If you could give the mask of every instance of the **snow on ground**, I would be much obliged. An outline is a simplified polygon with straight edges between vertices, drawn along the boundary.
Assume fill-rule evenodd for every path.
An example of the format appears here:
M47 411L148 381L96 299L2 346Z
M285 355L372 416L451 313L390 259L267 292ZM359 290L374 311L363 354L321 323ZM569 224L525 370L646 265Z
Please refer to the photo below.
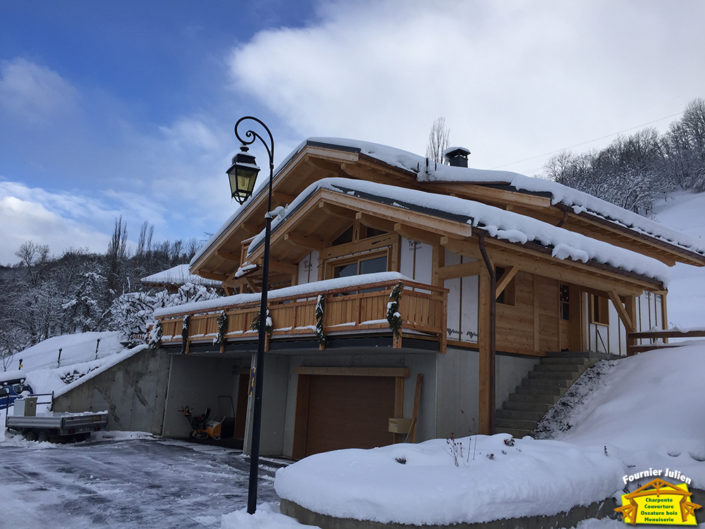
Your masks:
M238 451L226 448L175 441L152 439L95 441L72 444L40 443L18 440L16 444L0 442L0 528L38 528L51 527L77 529L103 528L120 529L148 528L153 529L215 529L221 526L221 516L246 505L249 459ZM272 487L274 466L265 463L260 469L259 498L261 502L273 502L277 499Z
M508 433L491 436L480 435L454 440L437 439L418 444L399 444L367 450L352 449L316 454L278 471L274 487L278 495L314 511L340 517L412 524L448 524L557 513L568 510L575 504L587 505L611 495L619 489L624 468L620 460L604 453L602 446L584 448L557 441L538 441L528 438L513 441Z

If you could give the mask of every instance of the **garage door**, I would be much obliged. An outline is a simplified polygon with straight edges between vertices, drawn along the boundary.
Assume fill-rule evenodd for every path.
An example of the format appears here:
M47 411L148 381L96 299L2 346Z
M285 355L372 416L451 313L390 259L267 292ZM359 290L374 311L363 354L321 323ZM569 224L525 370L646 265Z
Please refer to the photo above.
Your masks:
M395 381L394 377L366 376L346 376L300 375L297 402L296 429L293 454L297 459L311 454L343 448L369 448L391 444L394 436L388 432L388 419L394 415Z

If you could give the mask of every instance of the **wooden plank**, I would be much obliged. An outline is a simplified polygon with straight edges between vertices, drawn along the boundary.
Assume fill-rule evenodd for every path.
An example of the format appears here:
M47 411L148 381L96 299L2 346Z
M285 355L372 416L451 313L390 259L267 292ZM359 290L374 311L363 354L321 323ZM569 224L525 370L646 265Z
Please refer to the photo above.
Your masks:
M667 292L666 292L659 294L661 295L662 305L662 325L665 329L668 325L667 302ZM665 343L668 343L668 338L664 338Z
M479 386L478 390L479 410L478 433L489 435L493 434L494 402L494 360L490 340L491 327L490 318L491 289L489 272L485 271L479 275L478 327L479 335Z
M294 245L313 250L323 250L328 244L324 241L320 239L314 237L298 235L291 232L289 232L284 235L284 240L289 242Z
M364 226L387 232L393 231L394 224L392 221L385 219L381 219L372 215L364 213L358 211L355 215L355 220Z
M437 244L440 238L438 234L422 229L410 227L398 222L393 224L393 230L400 235L414 241L422 242L431 245Z
M616 309L621 321L624 325L627 332L632 332L635 330L633 321L624 306L619 296L616 291L612 290L608 292L609 298L612 302Z
M518 267L514 266L506 270L497 284L496 287L495 299L499 298L499 297L516 275L518 271Z
M437 272L438 276L441 281L452 278L470 276L478 275L485 266L481 261L475 261L473 262L469 262L439 267Z
M705 329L695 329L687 331L682 331L675 329L667 329L663 330L658 330L638 332L633 332L628 335L636 339L648 339L671 338L705 337Z
M395 382L394 410L394 418L403 418L404 391L404 377L396 377ZM397 443L402 440L402 435L394 433L394 442Z
M417 374L415 391L414 402L412 417L412 421L409 433L407 435L407 440L412 443L416 442L415 441L416 432L420 405L421 392L422 388L423 377L423 373Z
M216 250L216 255L222 258L233 262L239 264L241 263L241 255L236 254L223 249Z
M403 367L331 367L306 366L294 367L294 373L298 375L315 375L338 376L366 376L397 377L408 378L409 374L409 368Z
M658 344L636 345L628 346L628 356L643 352L652 350L667 349L679 347L689 344L685 343L672 343L670 344Z
M272 271L295 275L298 274L298 267L294 264L276 260L270 259L269 264L269 269Z
M310 397L310 377L306 376L297 376L297 394L295 414L292 453L293 459L302 459L306 454L306 442L308 430L308 413Z
M551 205L551 199L547 197L533 195L519 191L512 191L484 186L479 184L463 183L441 183L431 182L426 185L435 192L441 191L447 194L453 194L460 197L474 199L483 202L489 202L503 205L512 205L529 206L533 208L549 208Z
M636 296L629 296L624 298L625 307L625 311L633 323L637 320L635 318L636 314ZM630 348L636 345L636 339L632 337L627 332L626 346L627 344L627 356L631 355Z

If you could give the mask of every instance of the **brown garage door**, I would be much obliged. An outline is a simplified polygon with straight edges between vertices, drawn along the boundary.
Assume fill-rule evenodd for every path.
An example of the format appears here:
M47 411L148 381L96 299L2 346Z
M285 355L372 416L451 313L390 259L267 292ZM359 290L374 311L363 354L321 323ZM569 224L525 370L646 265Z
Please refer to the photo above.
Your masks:
M300 375L299 380L299 388L297 398L297 412L294 451L294 457L299 458L316 453L344 448L369 448L391 444L393 440L392 434L388 432L388 419L394 416L394 403L395 379L391 377Z

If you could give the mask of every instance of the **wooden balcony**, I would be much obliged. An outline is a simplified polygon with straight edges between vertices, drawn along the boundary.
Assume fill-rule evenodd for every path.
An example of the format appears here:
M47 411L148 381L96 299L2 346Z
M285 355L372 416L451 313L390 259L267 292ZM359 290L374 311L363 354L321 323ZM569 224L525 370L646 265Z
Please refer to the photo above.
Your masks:
M391 292L397 284L403 285L398 307L402 322L401 334L394 336L393 347L401 347L403 336L409 336L437 340L441 352L445 352L447 296L446 289L405 280L394 279L389 281L361 284L352 287L315 290L315 283L310 283L312 290L287 296L278 295L288 289L270 291L268 301L273 330L268 336L268 344L282 338L309 338L316 341L316 319L315 312L318 296L323 295L325 299L323 327L326 336L354 335L368 332L392 334L386 315ZM260 296L248 295L248 302L216 306L210 305L207 309L171 313L157 318L162 324L162 345L182 344L182 333L184 317L189 315L188 336L184 349L187 353L192 343L213 343L218 334L218 317L224 310L227 316L227 330L224 336L227 344L242 341L256 341L259 333L250 327L259 315L260 301L249 299Z

